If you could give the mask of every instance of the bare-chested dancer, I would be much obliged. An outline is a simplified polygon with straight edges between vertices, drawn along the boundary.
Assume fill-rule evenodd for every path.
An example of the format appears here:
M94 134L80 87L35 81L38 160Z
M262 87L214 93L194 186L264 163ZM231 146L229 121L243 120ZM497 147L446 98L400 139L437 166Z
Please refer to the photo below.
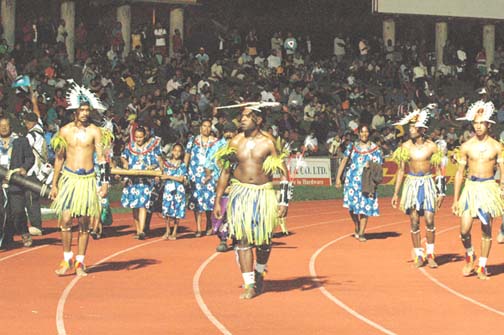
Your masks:
M227 210L227 216L230 234L237 242L235 247L245 285L245 291L240 297L244 299L250 299L262 292L263 286L263 276L271 249L271 235L278 223L278 217L285 217L288 203L289 186L286 176L286 167L281 156L278 155L274 142L270 136L259 129L264 120L259 106L246 108L242 111L241 120L241 127L243 131L232 139L229 144L229 150L234 152L231 167L223 169L218 182L214 213L217 219L222 218L222 209L219 203L229 180L231 185ZM281 173L281 197L278 203L272 183L272 174L276 171ZM254 257L252 249L255 245L257 262L254 270Z
M435 183L431 173L433 166L439 167L442 155L435 143L425 137L430 108L414 111L394 125L404 125L409 124L410 139L402 144L393 155L399 166L396 178L394 193L392 200L392 207L397 208L399 192L404 178L406 165L408 165L408 172L405 179L400 202L400 209L410 216L411 228L411 237L414 250L414 260L416 268L424 266L426 260L430 268L439 267L435 260L434 248L435 238L435 230L434 215L436 210L440 207L445 195L446 182L438 169ZM424 216L426 224L426 253L421 244L420 216Z
M54 176L50 197L54 200L52 205L59 217L59 224L61 231L64 258L56 272L57 275L64 275L74 270L78 276L87 276L84 260L88 244L91 218L100 216L100 206L96 183L93 160L93 155L96 151L99 164L102 184L99 195L104 198L108 191L108 182L110 178L110 170L104 159L101 138L101 130L90 122L89 115L92 108L102 108L101 104L93 94L84 88L75 85L69 94L69 109L75 109L74 116L74 121L61 128L58 135L52 142L56 155L54 167ZM71 248L72 236L72 221L74 217L78 218L79 229L78 242L78 251L74 262Z
M466 251L465 264L462 271L464 276L469 276L475 272L474 264L476 257L471 239L471 231L473 220L478 217L481 222L482 235L481 248L481 253L476 271L478 278L484 280L489 279L486 266L491 247L492 219L503 214L504 203L503 199L504 193L504 161L502 157L502 145L497 141L489 136L490 123L495 123L490 118L494 110L494 105L490 102L479 101L470 106L465 117L460 119L471 121L474 127L475 135L469 140L461 145L460 152L457 158L459 165L455 178L454 193L454 201L452 207L453 213L461 217L461 239ZM494 181L494 168L497 162L500 170L500 185ZM467 168L467 176L462 194L460 192L466 166Z

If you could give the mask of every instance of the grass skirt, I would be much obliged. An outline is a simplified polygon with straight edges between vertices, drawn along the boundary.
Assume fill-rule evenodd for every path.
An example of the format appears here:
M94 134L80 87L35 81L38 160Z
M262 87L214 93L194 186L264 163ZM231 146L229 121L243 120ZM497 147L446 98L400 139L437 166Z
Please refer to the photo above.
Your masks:
M493 218L503 215L504 201L501 199L499 185L493 179L484 181L473 181L466 179L464 187L459 200L459 209L458 216L462 216L468 212L471 217L478 217L478 210L480 210L484 213L488 213Z
M420 212L426 211L435 212L436 208L436 197L437 193L435 184L431 174L427 174L429 175L419 176L407 175L404 182L400 204L400 209L408 215L412 209L414 209Z
M275 192L272 183L267 183L262 185L246 184L233 179L231 182L231 190L229 194L229 198L227 210L227 218L229 225L229 234L238 240L246 239L250 244L261 245L270 243L272 234L278 223L278 205Z
M73 173L65 169L62 170L62 175L58 183L58 195L51 205L51 208L54 209L60 218L65 211L69 211L72 217L86 216L93 217L99 217L101 213L101 209L99 197L97 193L96 178L94 172L84 175Z

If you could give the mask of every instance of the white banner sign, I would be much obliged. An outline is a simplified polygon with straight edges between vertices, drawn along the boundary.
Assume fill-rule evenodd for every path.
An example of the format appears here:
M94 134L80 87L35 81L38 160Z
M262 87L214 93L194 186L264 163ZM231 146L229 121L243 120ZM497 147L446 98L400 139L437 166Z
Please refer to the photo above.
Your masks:
M330 158L310 158L312 157L303 159L304 164L296 170L296 158L293 158L287 161L290 172L290 176L294 185L319 186L331 186L331 173ZM280 176L275 176L274 180L278 180Z

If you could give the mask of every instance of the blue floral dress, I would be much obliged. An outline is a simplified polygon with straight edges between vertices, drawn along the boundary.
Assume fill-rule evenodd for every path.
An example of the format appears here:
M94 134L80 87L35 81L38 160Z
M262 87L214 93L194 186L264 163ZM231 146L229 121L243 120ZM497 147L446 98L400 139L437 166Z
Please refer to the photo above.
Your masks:
M164 188L162 204L162 215L165 217L170 217L180 219L185 218L186 198L185 189L183 183L168 179L165 183ZM187 176L187 166L182 162L177 166L170 162L166 162L163 169L163 173L170 176Z
M343 206L353 213L356 214L362 214L368 216L378 216L379 214L378 200L375 193L372 198L362 195L362 177L363 169L367 162L370 161L380 164L384 163L381 151L375 143L371 143L370 148L365 150L361 149L358 144L354 143L349 144L344 153L345 157L349 157L350 161L350 164L345 176L344 191Z
M154 166L158 167L158 162L157 157L162 155L159 143L159 138L153 138L141 148L136 145L136 143L132 142L123 150L122 157L128 161L128 169L133 170L146 170L148 166ZM152 188L152 183L149 178L139 177L131 177L127 185L123 188L121 200L122 206L126 208L147 208L150 199L150 195Z
M188 174L190 183L191 191L189 204L189 208L197 212L212 211L214 207L216 182L212 177L206 184L203 181L205 177L205 165L208 160L213 159L210 155L210 149L219 141L216 139L210 138L207 143L202 143L201 136L191 137L186 147L186 153L191 154L188 170Z
M215 155L217 152L219 150L226 145L227 145L228 141L224 138L222 138L214 145L209 149L209 154L210 159L206 160L206 162L204 166L205 169L208 169L212 171L212 177L215 183L216 185L220 176L221 170L217 163L217 160L215 159Z

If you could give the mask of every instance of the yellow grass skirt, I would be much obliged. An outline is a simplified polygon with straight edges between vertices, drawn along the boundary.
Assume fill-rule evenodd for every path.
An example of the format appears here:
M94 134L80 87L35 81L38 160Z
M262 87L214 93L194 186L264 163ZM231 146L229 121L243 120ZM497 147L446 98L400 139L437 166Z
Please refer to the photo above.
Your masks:
M227 217L230 235L235 237L239 241L245 239L251 244L259 245L270 244L272 233L278 224L278 205L276 195L271 182L262 185L246 184L234 179L231 182L227 212Z
M435 184L431 174L420 176L414 176L408 174L405 179L402 192L400 204L400 209L404 212L408 214L411 209L419 210L423 209L425 211L435 212L436 208L436 197L437 193Z
M99 217L101 212L100 202L98 197L95 173L93 172L83 175L71 172L63 168L61 177L58 183L58 195L51 205L51 208L54 209L60 218L64 212L69 211L72 217L86 216L93 217Z
M459 211L458 215L462 216L468 212L471 217L478 217L478 208L485 213L487 213L494 218L503 215L504 202L500 195L499 185L493 179L482 181L471 181L470 179L466 179L464 187L459 200Z

